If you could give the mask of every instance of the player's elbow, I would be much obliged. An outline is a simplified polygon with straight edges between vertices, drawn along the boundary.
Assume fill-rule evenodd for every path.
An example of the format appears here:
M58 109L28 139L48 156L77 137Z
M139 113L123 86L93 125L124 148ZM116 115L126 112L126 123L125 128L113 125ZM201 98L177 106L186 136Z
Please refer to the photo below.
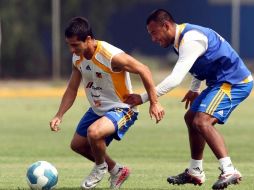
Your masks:
M139 75L143 76L146 75L152 76L152 74L148 66L147 66L143 64L142 64L141 68L140 66L138 71Z

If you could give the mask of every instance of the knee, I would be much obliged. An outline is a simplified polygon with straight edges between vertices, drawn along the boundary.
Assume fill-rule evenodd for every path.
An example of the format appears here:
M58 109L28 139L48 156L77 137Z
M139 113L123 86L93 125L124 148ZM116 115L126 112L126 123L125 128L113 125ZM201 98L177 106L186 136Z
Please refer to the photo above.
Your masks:
M70 145L70 148L75 152L79 153L80 152L80 148L81 148L79 144L75 143L75 141L72 141Z
M209 122L209 121L203 119L203 118L200 117L196 117L193 119L192 126L202 134L206 132L208 129L209 131L209 126L211 126Z
M87 135L88 139L93 140L98 140L102 138L100 131L95 127L92 126L88 128Z

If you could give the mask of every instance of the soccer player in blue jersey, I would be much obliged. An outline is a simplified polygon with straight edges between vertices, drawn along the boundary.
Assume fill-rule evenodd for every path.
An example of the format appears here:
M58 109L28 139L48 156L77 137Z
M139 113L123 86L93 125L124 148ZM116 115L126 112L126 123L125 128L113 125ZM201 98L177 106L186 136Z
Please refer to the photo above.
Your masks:
M188 71L193 77L190 89L181 101L185 103L185 108L189 108L184 117L188 130L191 155L190 163L187 169L182 173L178 175L168 177L167 181L172 184L184 184L189 183L201 185L205 182L205 175L202 164L203 160L203 151L207 143L217 158L219 162L221 173L218 180L213 185L212 189L225 189L228 185L238 183L241 179L242 175L233 165L230 158L224 141L222 136L215 127L216 124L224 124L233 110L249 95L253 86L252 77L250 72L244 64L242 60L228 42L217 33L211 29L187 23L183 24L176 24L170 13L162 9L158 9L151 13L147 19L147 30L153 42L158 43L161 47L166 48L173 44L174 49L179 56L171 74L164 79L156 88L158 96L162 96L180 84ZM132 94L127 100L128 103L134 105L142 104L148 100L146 93L140 95ZM207 88L200 93L200 85L202 80L206 81Z

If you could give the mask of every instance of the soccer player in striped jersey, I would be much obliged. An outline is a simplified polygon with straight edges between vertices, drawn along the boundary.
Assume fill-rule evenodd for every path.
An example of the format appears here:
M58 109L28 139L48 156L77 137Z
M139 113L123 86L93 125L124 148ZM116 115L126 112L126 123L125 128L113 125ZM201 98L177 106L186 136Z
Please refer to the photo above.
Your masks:
M138 113L137 108L131 107L124 102L126 98L132 91L131 82L129 72L138 74L141 78L149 97L150 105L149 113L151 117L155 118L157 124L163 117L164 111L158 101L155 88L149 68L138 61L118 48L104 41L96 40L93 35L91 27L87 19L80 17L75 17L70 22L65 31L66 42L73 54L72 63L72 73L58 111L54 117L50 122L50 127L52 131L59 131L59 125L61 122L64 114L72 105L77 95L78 89L82 80L86 95L90 105L90 107L78 124L77 128L71 143L71 149L95 163L94 167L89 175L82 181L81 186L84 189L92 189L101 181L107 171L110 173L110 187L117 190L128 177L130 173L129 168L118 163L111 159L106 152L106 148L113 139L121 140L130 127L137 119Z
M191 153L191 157L189 167L182 173L176 176L171 176L166 180L172 184L184 184L189 183L201 185L205 180L205 175L202 164L203 160L203 153L206 143L210 147L219 162L221 173L218 180L213 185L212 189L225 189L228 185L238 183L242 177L240 172L234 167L229 156L225 143L222 136L215 127L216 124L224 124L232 112L243 100L247 98L251 91L253 86L253 80L251 74L239 56L226 40L217 33L211 29L204 27L187 23L181 24L176 24L171 14L167 10L159 9L151 13L147 19L147 30L153 42L158 43L161 47L166 48L173 45L175 51L179 56L171 74L162 81L156 88L158 96L162 96L180 84L188 71L193 77L190 89L182 100L185 104L186 109L190 106L184 117L188 130ZM132 105L138 105L147 101L147 94L145 92L142 96L133 94L125 101ZM200 93L200 85L202 80L206 81L207 88Z

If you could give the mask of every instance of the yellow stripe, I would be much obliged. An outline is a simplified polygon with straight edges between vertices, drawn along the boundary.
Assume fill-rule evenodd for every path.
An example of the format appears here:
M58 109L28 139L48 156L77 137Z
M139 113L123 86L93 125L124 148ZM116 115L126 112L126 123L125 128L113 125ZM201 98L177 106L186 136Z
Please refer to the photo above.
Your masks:
M213 104L213 103L217 98L220 92L219 90L215 96L206 110L207 114L208 113Z
M231 99L231 89L232 85L228 83L223 83L215 97L213 99L211 103L207 109L206 111L207 113L212 115L217 108L223 98L225 94Z
M114 85L115 91L117 95L121 100L123 103L126 97L126 95L128 95L130 93L127 87L125 79L125 72L121 72L119 73L111 73L111 77Z
M209 114L213 115L214 112L217 108L223 98L225 94L221 91L221 93L218 99L214 104L214 105L211 109Z
M112 55L108 50L103 47L102 46L100 52L106 59L110 60L112 56Z
M178 25L179 29L178 33L178 37L176 45L177 50L178 49L181 43L182 44L183 42L184 44L183 39L182 39L179 45L178 43L179 41L178 42L180 35L186 26L186 24L180 24L182 25Z
M92 61L95 62L96 60L95 56L96 56L97 53L99 53L103 55L107 60L110 60L112 56L112 54L106 49L102 46L101 41L97 41L97 47L92 57Z
M215 96L206 110L207 113L210 114L211 110L215 105L218 100L218 98L219 100L222 92L220 89L220 92L219 90Z
M96 58L92 59L93 63L104 71L108 73L113 73L113 71L109 68L101 63L96 59L94 59Z
M131 121L131 116L135 113L131 110L129 110L125 116L120 120L119 120L118 124L118 128L120 128L126 124L130 119Z

